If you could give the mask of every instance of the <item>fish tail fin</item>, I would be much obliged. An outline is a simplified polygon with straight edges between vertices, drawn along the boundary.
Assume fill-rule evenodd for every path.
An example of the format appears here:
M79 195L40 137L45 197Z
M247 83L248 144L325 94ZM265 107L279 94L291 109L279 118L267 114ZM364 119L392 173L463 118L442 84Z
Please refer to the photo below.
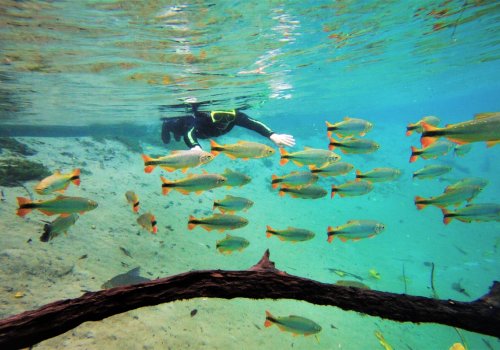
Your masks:
M327 239L328 243L331 243L333 241L334 237L334 228L332 226L328 226L327 231L327 237L328 235Z
M33 202L30 199L22 197L17 197L17 199L19 207L17 210L17 215L23 217L27 214L31 212L32 208L27 208L25 207Z
M151 173L155 167L155 165L149 165L148 163L152 161L153 159L150 157L144 154L140 155L142 156L144 163L145 168L144 169L145 173Z
M421 141L421 144L423 147L427 147L436 141L437 137L436 136L428 135L430 134L434 131L438 130L438 128L424 122L421 122L421 127L422 125L423 130L420 141Z
M355 181L361 181L362 176L363 177L361 172L358 168L358 170L356 170L356 176Z
M446 208L442 208L443 218L443 222L446 226L447 225L451 222L452 218L451 214L450 216L450 210L449 212Z
M424 209L427 205L427 203L423 203L426 201L425 198L418 196L416 196L414 200L416 206L418 210L420 210Z
M338 144L338 141L330 135L329 138L329 142L330 140L328 147L329 150L332 151L335 149Z
M278 176L273 174L272 177L272 182L271 180L272 188L275 189L279 186L278 185L279 181L280 183Z
M266 317L264 325L266 328L271 326L273 320L274 322L275 318L267 309L265 312L266 313Z
M80 172L81 172L79 168L77 168L73 170L72 174L71 179L74 184L78 186L80 185Z
M336 187L334 186L336 185L332 185L331 190L331 198L333 199L337 191Z
M287 187L283 185L282 185L279 190L279 195L281 196L285 196L285 195L287 191L288 187Z
M327 137L330 138L331 138L332 134L332 130L336 129L335 128L335 125L326 121L327 131Z
M214 210L218 207L220 206L218 202L214 201L213 205L212 210Z
M162 176L160 176L160 178L162 182L162 193L163 195L167 195L169 193L170 189L170 188L173 183Z
M413 131L415 127L415 125L413 124L409 124L407 127L406 136L408 136L412 135Z
M288 159L287 157L289 153L282 147L279 148L279 149L281 157L280 161L280 165L284 165L288 163Z
M197 225L196 221L198 220L192 215L190 215L189 218L188 225L188 229L191 230Z
M214 140L210 139L211 152L209 152L215 156L217 156L223 149L223 147L216 142Z
M411 153L412 151L409 161L410 163L415 162L418 158L418 149L416 147L412 146L411 147Z
M133 203L133 211L136 213L138 213L139 209L139 201L137 201Z
M266 227L266 237L269 238L275 233L275 230L273 228L268 225Z

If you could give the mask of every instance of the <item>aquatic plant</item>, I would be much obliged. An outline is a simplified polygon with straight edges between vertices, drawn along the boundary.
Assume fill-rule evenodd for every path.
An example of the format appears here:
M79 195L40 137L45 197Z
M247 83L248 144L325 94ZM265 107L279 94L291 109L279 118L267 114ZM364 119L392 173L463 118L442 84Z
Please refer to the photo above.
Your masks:
M5 137L0 137L0 153L2 153L2 150L5 149L9 150L14 153L20 154L24 156L27 156L36 154L38 152L13 138Z
M41 163L36 162L23 158L6 158L4 159L0 159L0 185L10 187L17 186L26 181L35 180L39 180L52 174L47 167Z

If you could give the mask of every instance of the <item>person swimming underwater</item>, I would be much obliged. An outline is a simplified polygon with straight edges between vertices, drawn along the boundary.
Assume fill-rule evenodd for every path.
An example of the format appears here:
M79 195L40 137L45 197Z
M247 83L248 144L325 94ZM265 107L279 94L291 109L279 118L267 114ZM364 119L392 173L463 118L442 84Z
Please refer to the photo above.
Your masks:
M279 147L288 146L290 147L295 145L295 141L292 135L282 134L278 134L272 131L268 126L261 122L251 118L243 112L237 110L204 112L198 110L200 104L191 98L192 115L170 118L165 118L162 127L162 140L166 145L171 141L171 137L170 133L172 133L176 141L180 141L181 137L189 148L193 150L203 149L197 139L204 139L221 136L230 132L234 126L240 126L254 131L271 140Z

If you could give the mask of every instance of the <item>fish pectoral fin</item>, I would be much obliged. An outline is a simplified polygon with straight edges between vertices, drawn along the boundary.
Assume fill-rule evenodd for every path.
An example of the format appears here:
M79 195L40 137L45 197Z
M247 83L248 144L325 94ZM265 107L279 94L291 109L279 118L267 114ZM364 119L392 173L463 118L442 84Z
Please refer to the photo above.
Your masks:
M299 161L298 161L294 159L292 159L292 162L296 165L300 167L302 167L304 164Z
M49 216L56 214L48 210L44 209L39 209L39 211L48 216ZM66 217L68 215L67 213Z
M339 237L339 238L342 242L346 242L348 239L344 237Z

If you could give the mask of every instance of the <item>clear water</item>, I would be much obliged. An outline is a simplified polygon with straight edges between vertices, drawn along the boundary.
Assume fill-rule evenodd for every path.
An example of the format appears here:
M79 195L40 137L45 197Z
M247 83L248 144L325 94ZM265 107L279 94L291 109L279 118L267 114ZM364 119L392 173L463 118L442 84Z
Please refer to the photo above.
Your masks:
M80 296L83 290L98 290L105 280L140 265L143 277L156 278L196 269L245 269L256 263L268 247L276 267L289 273L330 283L343 279L329 270L335 267L361 276L372 289L432 297L429 263L435 263L435 290L441 299L472 300L484 295L499 276L499 222L443 225L440 211L432 207L418 212L413 203L414 195L433 196L455 179L476 176L488 179L490 184L475 201L479 203L499 201L499 148L476 143L468 155L408 163L410 145L418 145L418 136L405 137L405 125L427 115L438 115L444 124L471 119L475 113L500 110L499 40L500 9L496 1L317 1L308 5L301 1L234 2L108 1L2 1L0 5L0 136L12 136L39 152L27 158L45 164L51 171L83 168L81 187L71 185L65 193L97 200L99 208L82 216L67 233L46 244L37 240L47 216L35 211L24 219L15 215L16 197L26 195L38 181L25 182L23 187L1 187L6 199L0 203L1 318L61 299ZM184 114L186 109L172 107L191 95L210 103L208 109L240 107L278 132L295 135L296 149L327 146L325 120L336 122L346 115L370 120L375 127L367 136L382 145L373 155L346 155L342 158L364 172L380 165L400 168L404 175L396 182L376 184L374 192L362 197L307 200L282 197L270 189L270 176L298 169L292 163L281 168L277 154L270 160L231 161L222 154L203 168L212 173L229 168L247 173L253 181L243 188L213 190L199 196L176 193L161 196L159 174L172 178L183 177L158 170L145 175L139 150L125 147L123 137L140 144L143 153L159 155L184 147L182 143L162 144L160 140L160 118ZM443 326L403 324L297 301L210 300L196 299L137 310L94 323L87 323L72 331L39 344L36 348L225 349L233 348L382 349L373 333L380 330L395 349L447 349L461 338L455 329ZM245 214L250 225L236 232L252 242L245 251L224 257L215 250L215 242L224 235L185 228L188 216L210 214L213 200L229 194L245 196L256 204ZM327 244L325 228L363 217L385 222L387 229L376 238L354 242ZM297 314L314 320L324 328L318 338L298 337L263 326L265 309L277 315ZM131 189L140 195L141 211L152 210L159 222L156 237L139 228L123 194ZM308 228L317 234L314 240L293 245L265 237L266 224L278 228L292 226ZM454 171L440 180L412 181L411 172L430 164L451 164ZM500 348L497 339L459 330L470 349ZM271 143L247 130L237 130L216 140L228 144L243 139ZM326 188L352 178L353 174L319 182ZM465 288L470 297L455 291L455 282ZM371 268L380 273L381 279L372 278ZM119 247L127 248L132 257L125 256ZM10 157L9 151L3 150L0 157Z

